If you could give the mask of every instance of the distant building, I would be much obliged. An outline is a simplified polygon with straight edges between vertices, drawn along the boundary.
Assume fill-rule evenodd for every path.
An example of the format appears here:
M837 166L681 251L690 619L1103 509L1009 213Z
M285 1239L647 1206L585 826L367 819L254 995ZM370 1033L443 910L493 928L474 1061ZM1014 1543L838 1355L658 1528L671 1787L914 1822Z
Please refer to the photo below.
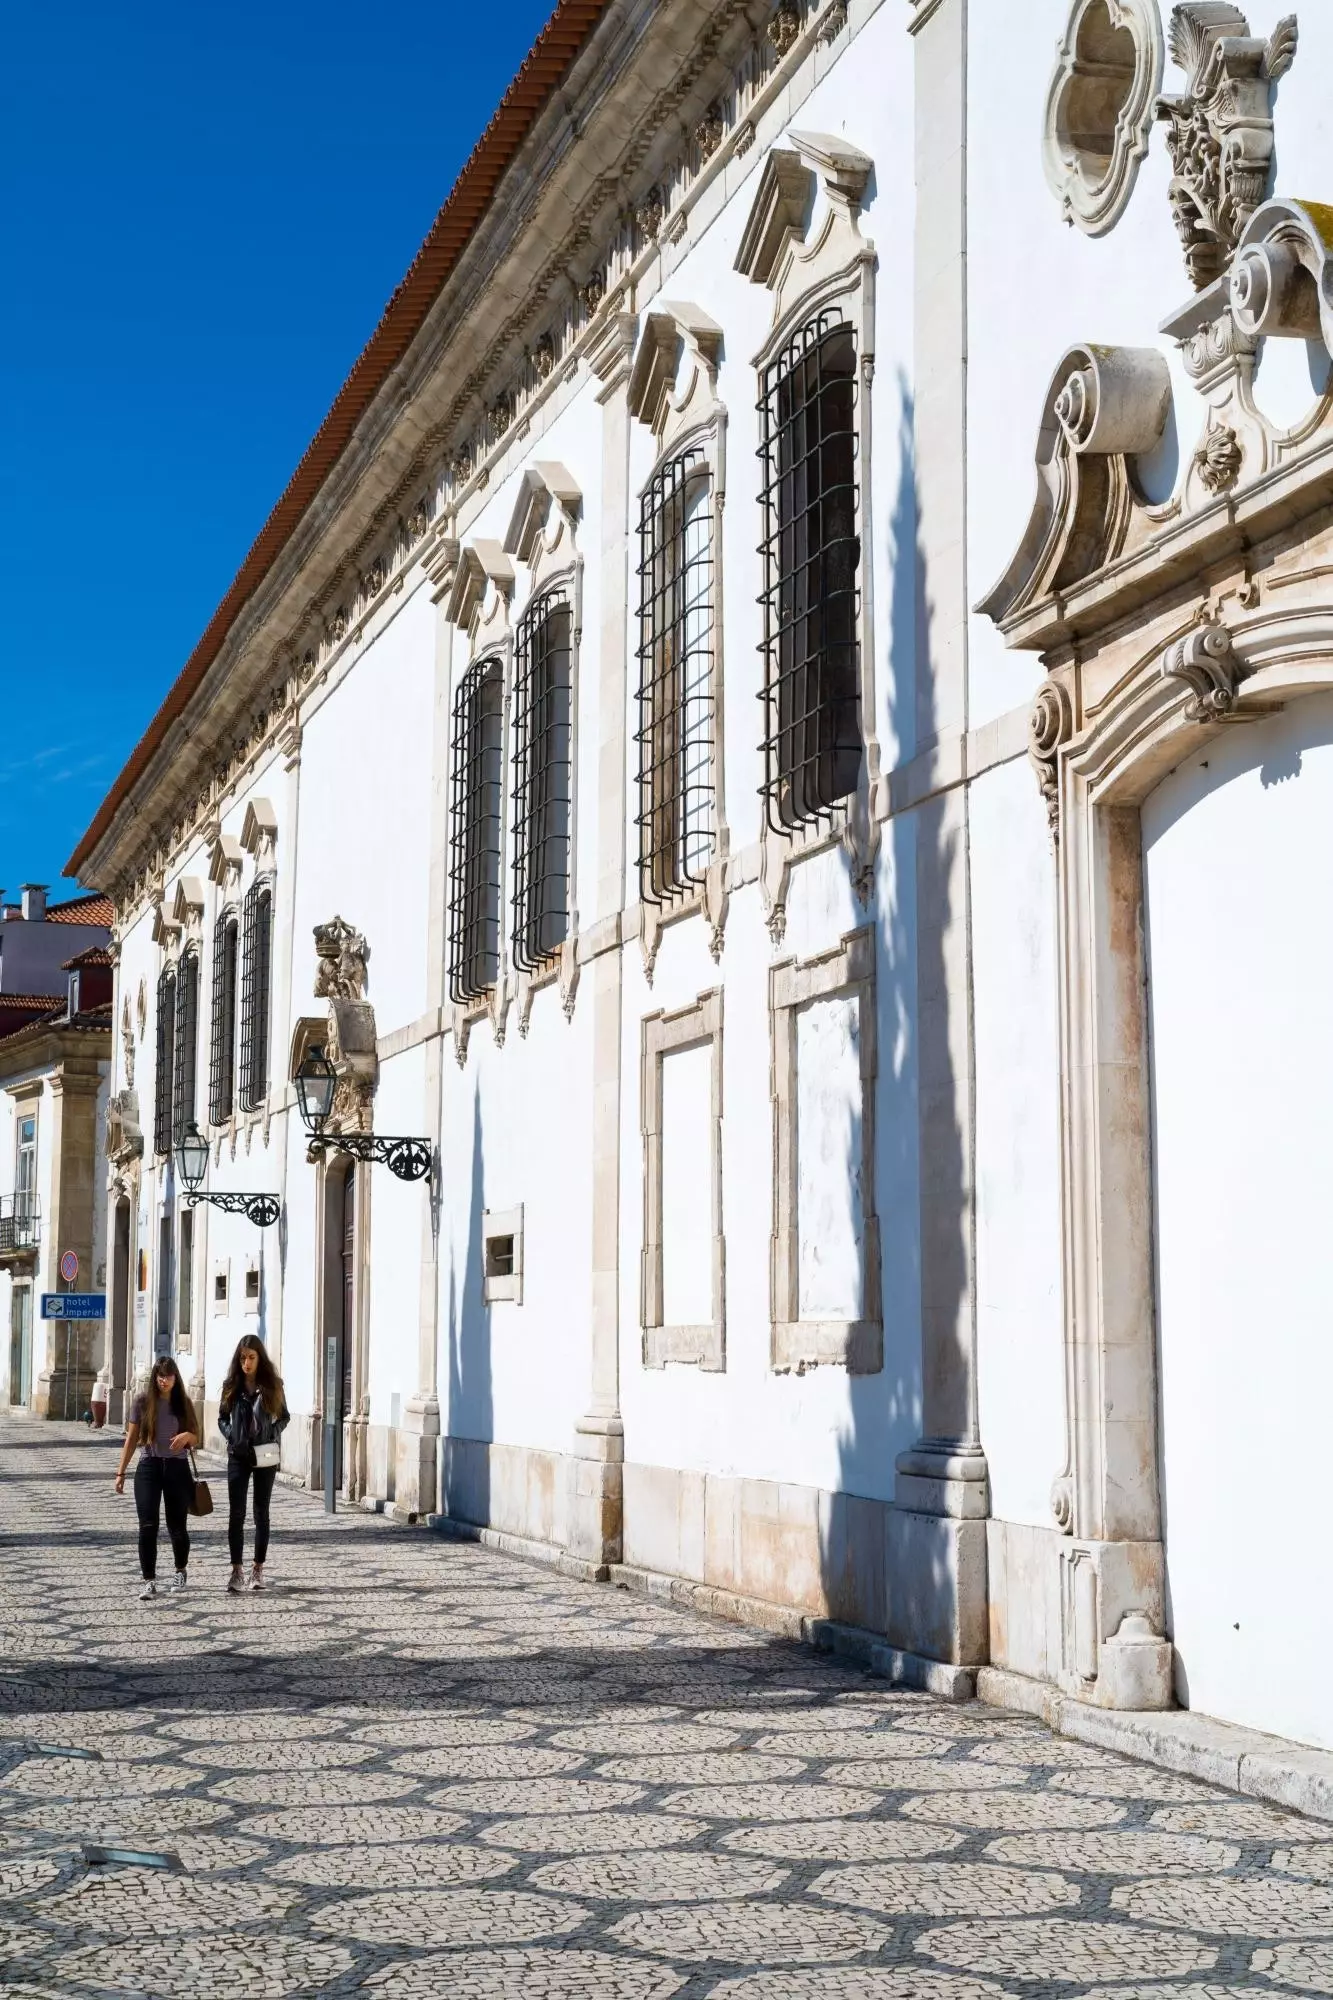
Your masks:
M48 905L45 885L24 884L18 903L6 903L0 889L0 995L63 996L67 984L62 973L71 957L91 948L107 948L115 908L110 898L100 894L84 894L59 904Z
M0 924L0 1389L10 1404L49 1417L79 1416L87 1406L104 1335L101 1323L40 1319L40 1295L65 1289L104 1290L106 1203L100 1198L98 1160L110 1071L113 967L107 898L87 895L48 909L43 889L29 885L21 905L4 907ZM59 1261L69 1251L79 1260L72 1287L63 1286Z

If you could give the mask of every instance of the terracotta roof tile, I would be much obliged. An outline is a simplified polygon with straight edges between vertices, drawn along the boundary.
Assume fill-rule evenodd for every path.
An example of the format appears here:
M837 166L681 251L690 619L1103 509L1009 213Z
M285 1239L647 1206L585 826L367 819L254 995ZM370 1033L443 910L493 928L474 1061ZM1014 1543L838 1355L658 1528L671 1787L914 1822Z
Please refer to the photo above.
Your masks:
M241 611L278 558L351 439L363 415L420 330L543 108L558 88L611 0L559 0L465 165L407 273L394 292L376 328L194 650L67 863L65 873L76 877L171 726L198 688Z
M110 967L115 963L109 950L100 946L91 946L62 963L61 969L68 970L96 967Z
M114 920L115 908L111 898L99 892L92 892L57 905L47 906L46 920L53 923L101 925L110 927Z

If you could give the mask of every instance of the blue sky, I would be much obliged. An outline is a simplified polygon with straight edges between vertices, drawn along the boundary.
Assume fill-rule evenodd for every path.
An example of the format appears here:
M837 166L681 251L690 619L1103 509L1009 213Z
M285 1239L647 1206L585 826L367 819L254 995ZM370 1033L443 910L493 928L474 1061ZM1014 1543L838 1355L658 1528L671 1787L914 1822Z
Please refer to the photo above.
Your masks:
M0 334L0 559L6 615L0 627L0 888L35 879L72 894L60 874L82 831L193 646L341 384L554 0L506 0L478 9L454 0L406 15L332 0L232 0L230 5L74 4L16 9L8 16L0 117L6 243Z

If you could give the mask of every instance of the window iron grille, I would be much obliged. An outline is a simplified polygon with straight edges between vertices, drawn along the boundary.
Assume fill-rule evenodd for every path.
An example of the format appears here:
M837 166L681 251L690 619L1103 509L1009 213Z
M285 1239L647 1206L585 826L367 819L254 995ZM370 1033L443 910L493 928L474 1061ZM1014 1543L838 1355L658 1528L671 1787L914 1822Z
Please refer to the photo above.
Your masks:
M154 1128L154 1150L157 1155L167 1155L171 1150L173 1127L172 1104L175 1052L175 1014L176 982L174 969L164 969L158 978L156 1002L156 1042Z
M482 998L494 984L499 974L500 946L504 761L503 732L503 675L498 658L474 663L463 676L455 697L452 738L449 943L449 980L451 999L461 1003Z
M261 1104L268 1089L268 1059L272 914L272 883L267 877L252 882L244 900L241 946L240 1097L242 1110L251 1111Z
M569 597L559 588L545 592L524 614L516 634L513 708L514 833L513 837L512 948L514 963L520 971L535 972L555 956L568 933L571 809L572 794L571 727L572 619Z
M764 540L761 544L765 723L763 790L769 826L784 832L825 819L858 785L862 755L859 687L856 387L856 343L851 325L831 312L806 324L762 375L760 411Z
M212 999L210 1031L209 1119L212 1124L223 1124L231 1118L235 1104L236 1019L239 931L236 911L228 907L220 913L214 925L212 968Z
M711 479L705 454L694 448L678 455L660 469L642 497L640 515L640 622L638 712L638 861L641 896L656 904L670 902L701 886L715 845L714 559Z
M180 1144L188 1127L195 1119L197 1064L199 965L197 952L191 947L182 954L177 973L175 989L174 1056L170 1127L172 1146Z

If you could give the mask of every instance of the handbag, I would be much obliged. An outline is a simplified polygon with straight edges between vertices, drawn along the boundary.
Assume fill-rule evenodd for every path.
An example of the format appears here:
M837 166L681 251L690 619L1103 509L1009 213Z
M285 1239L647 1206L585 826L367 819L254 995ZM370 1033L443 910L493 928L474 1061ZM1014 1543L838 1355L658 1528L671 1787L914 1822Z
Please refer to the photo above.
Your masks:
M189 1513L196 1516L207 1516L213 1512L214 1506L210 1488L207 1482L199 1478L194 1454L192 1450L187 1456L192 1477L192 1491L188 1506Z
M281 1448L279 1442L257 1443L253 1448L256 1469L277 1468L280 1464Z

